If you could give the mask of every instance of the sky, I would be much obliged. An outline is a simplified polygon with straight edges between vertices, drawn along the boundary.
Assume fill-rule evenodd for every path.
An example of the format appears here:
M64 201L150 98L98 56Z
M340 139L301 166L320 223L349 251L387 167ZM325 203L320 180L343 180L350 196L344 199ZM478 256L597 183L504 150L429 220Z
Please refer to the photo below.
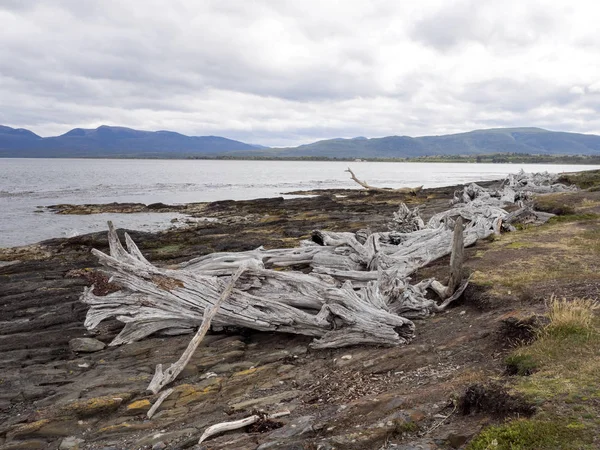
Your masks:
M555 130L600 134L600 3L593 1L477 0L469 1L423 0L113 0L0 0L0 124L29 129L43 136L59 135L75 127L92 128L105 124L148 130L170 130L190 135L217 135L266 146L292 146L335 137L406 135L413 136L443 134L495 127L534 126Z

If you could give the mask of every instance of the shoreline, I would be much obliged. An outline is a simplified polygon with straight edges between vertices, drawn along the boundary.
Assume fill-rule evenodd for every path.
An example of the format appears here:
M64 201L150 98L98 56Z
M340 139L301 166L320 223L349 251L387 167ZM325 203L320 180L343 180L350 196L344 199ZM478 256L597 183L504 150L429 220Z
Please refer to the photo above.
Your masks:
M250 225L261 220L265 216L280 214L285 216L283 210L288 209L290 213L300 214L311 209L320 210L325 202L335 209L355 208L357 202L363 201L367 202L373 198L377 199L378 205L384 209L375 215L392 214L402 201L410 205L422 204L434 198L442 199L447 196L451 198L454 191L463 188L463 184L422 189L417 195L369 191L358 187L353 189L319 189L296 191L281 194L281 196L260 198L245 200L219 200L211 202L196 202L180 204L172 204L156 203L147 205L143 203L122 203L116 202L100 204L60 204L43 207L48 213L69 216L90 215L110 213L122 214L175 213L186 215L177 223L183 223L182 227L171 227L163 230L146 232L141 230L130 230L134 233L151 234L179 233L195 226L208 226L212 228L217 225L245 224ZM79 239L105 231L81 234L71 237L54 237L29 244L9 247L0 247L0 261L13 259L4 259L10 254L29 247L43 246L47 243L54 243L62 240ZM448 206L442 202L426 208L424 213L430 216ZM485 187L500 183L501 180L477 182ZM360 215L360 207L355 214ZM284 195L293 197L284 199Z
M497 404L514 405L517 400L492 385L500 383L510 389L531 379L543 384L545 378L506 375L505 359L511 352L523 317L544 314L549 296L600 298L600 260L596 249L600 222L600 172L572 175L585 191L549 195L537 201L537 207L562 215L540 228L527 228L483 241L465 249L466 270L471 274L471 284L463 296L448 312L419 321L418 334L408 346L391 347L358 346L334 350L309 350L306 337L238 329L210 333L176 383L174 392L150 421L144 416L156 398L144 392L157 364L177 360L191 336L155 336L120 347L105 347L124 325L111 319L92 333L83 326L87 308L78 300L84 288L94 285L99 296L116 290L100 270L91 248L108 251L106 231L45 241L14 257L9 265L0 266L0 347L4 369L0 386L0 444L56 449L67 438L82 439L81 448L149 448L162 441L170 448L193 448L205 428L216 423L247 417L253 408L269 410L291 409L291 416L279 422L280 431L227 433L210 441L211 449L256 448L270 441L280 447L309 444L352 449L379 448L386 442L419 444L435 450L449 449L449 442L467 442L488 424L501 424L516 413L508 408L498 412ZM270 198L247 201L224 201L208 203L202 213L219 218L219 222L198 224L187 229L156 233L130 232L147 260L165 268L207 253L251 250L263 245L267 248L294 247L314 229L356 231L363 228L384 229L401 201L411 207L420 206L425 217L446 208L456 186L424 190L415 195L359 191L348 197L337 198L332 195L287 200ZM566 407L569 422L596 429L584 414L597 415L597 405L578 390L576 403L556 403L544 396L536 408L560 415ZM474 414L453 413L451 399L461 398L469 388L492 394L493 405L480 404ZM447 277L449 258L442 258L419 270L414 280ZM100 342L103 348L86 352L73 350L72 340L87 336ZM597 381L589 381L585 388L600 389ZM567 408L582 403L583 412Z

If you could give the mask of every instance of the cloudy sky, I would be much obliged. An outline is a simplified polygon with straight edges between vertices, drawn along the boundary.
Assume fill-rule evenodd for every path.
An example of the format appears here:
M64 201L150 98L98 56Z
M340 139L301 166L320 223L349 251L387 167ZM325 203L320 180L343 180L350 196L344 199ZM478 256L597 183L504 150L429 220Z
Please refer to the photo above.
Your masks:
M75 127L95 128L103 123L150 130L168 129L191 135L217 135L270 146L290 146L330 137L443 134L481 128L512 126L537 126L555 130L600 133L600 5L595 1L475 0L471 1L321 0L0 0L0 124L28 128L43 136L61 134Z

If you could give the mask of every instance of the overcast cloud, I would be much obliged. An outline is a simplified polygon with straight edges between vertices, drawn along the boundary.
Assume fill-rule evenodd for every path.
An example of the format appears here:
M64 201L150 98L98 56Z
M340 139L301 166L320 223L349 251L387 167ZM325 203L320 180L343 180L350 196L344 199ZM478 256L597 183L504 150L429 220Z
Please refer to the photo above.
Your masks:
M27 128L43 136L61 134L75 127L93 128L105 123L149 130L167 129L190 135L216 135L272 146L291 146L331 137L441 134L500 126L537 126L554 130L600 133L600 4L594 1L490 1L303 0L0 0L0 124Z

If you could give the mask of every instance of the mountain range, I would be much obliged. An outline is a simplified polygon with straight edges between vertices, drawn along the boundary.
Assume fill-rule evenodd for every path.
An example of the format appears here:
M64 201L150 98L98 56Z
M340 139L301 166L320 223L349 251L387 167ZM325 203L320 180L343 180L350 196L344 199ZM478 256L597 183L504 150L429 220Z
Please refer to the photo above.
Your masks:
M600 135L550 131L539 128L502 128L481 130L449 135L415 137L403 136L391 136L379 138L360 137L349 139L335 138L289 148L269 148L216 136L189 136L169 131L141 131L123 127L101 126L95 129L74 129L60 136L43 138L28 130L0 126L0 157L123 157L142 158L153 157L160 158L211 157L221 156L242 158L249 157L286 158L303 157L356 158L404 158L440 155L468 155L502 153L549 155L600 155Z
M60 136L43 138L28 130L0 126L0 157L162 157L173 158L200 155L217 155L233 151L256 150L266 147L248 144L238 141L216 136L189 136L169 131L142 131L123 127L101 126L95 129L76 128Z

